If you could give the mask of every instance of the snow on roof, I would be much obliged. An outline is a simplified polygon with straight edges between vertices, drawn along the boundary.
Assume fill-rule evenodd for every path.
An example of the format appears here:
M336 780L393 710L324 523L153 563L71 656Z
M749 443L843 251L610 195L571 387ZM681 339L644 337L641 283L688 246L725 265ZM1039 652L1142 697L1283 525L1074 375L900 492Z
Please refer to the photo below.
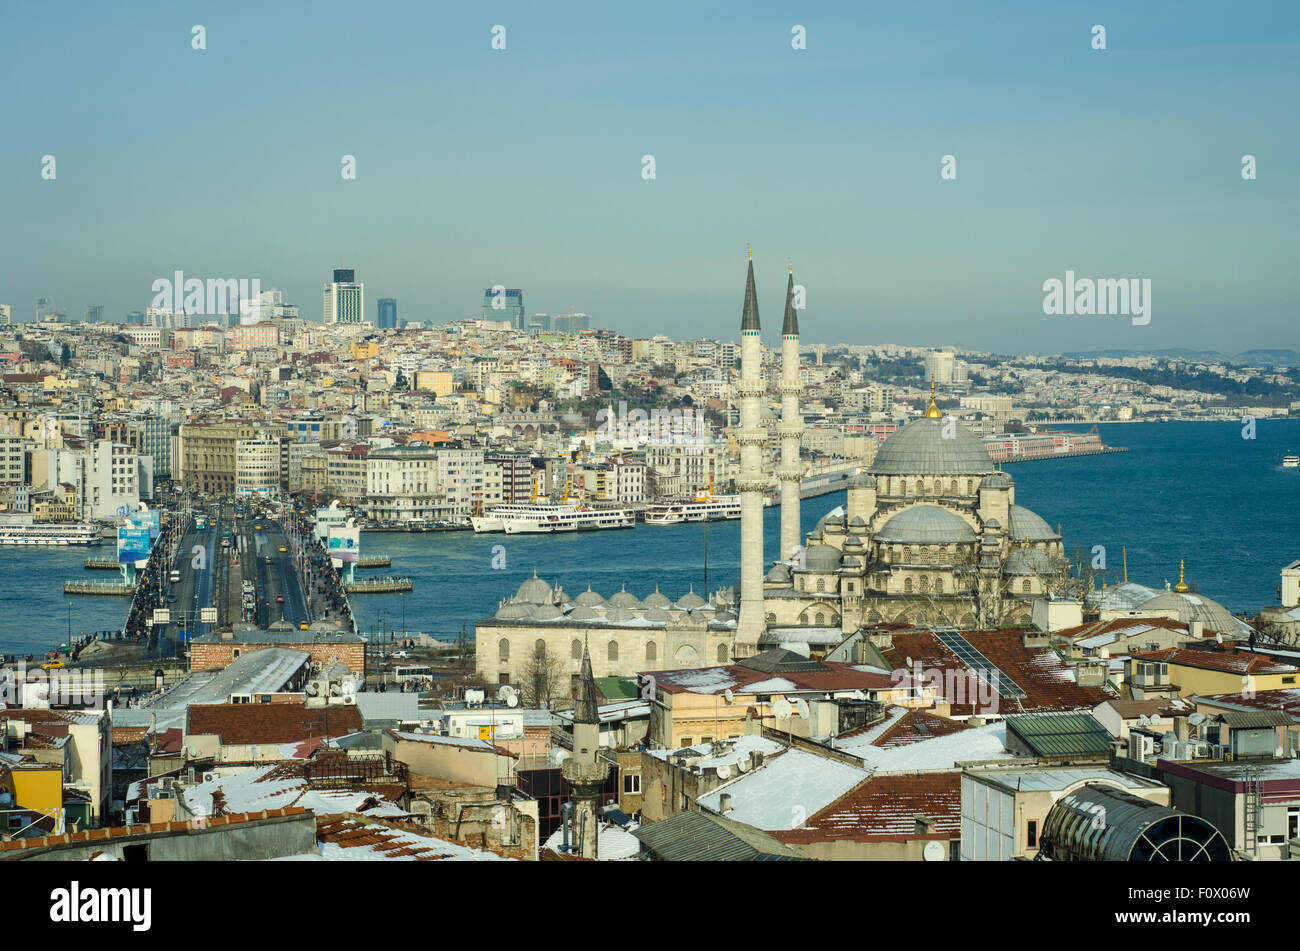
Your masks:
M601 705L597 708L600 722L604 723L650 715L651 705L649 701L641 700L626 700ZM555 713L556 718L567 723L572 723L575 711L569 710Z
M1162 784L1132 775L1117 772L1101 766L1096 767L1040 768L981 770L971 773L976 780L994 782L1007 788L1031 791L1059 791L1077 783L1093 781L1102 781L1128 789L1140 789L1159 788Z
M738 682L731 672L725 667L714 667L695 670L674 671L671 680L663 677L664 681L687 691L699 693L716 693L736 686Z
M640 827L637 823L631 823L627 829L603 822L598 826L597 858L601 861L610 861L629 860L638 855L641 849L641 842L630 831ZM543 845L544 848L563 855L564 830L562 824L552 834Z
M783 678L777 677L746 685L746 692L759 694L776 693L797 689L795 684Z
M318 826L317 852L283 857L286 861L418 861L441 860L470 861L513 861L493 852L476 849L443 839L416 833L378 822L366 823L348 816Z
M214 797L220 795L224 812L228 814L241 813L296 806L321 814L361 811L367 802L381 797L376 793L351 790L310 790L302 777L269 780L263 778L279 768L279 764L270 764L219 777L183 789L184 804L193 816L204 817L216 814Z
M691 747L685 747L675 750L646 750L649 755L662 760L667 760L677 753L689 750L693 753L687 764L707 767L728 766L750 759L753 752L759 752L765 757L774 755L786 748L783 744L760 736L748 734L719 744L709 743Z
M699 799L700 805L721 815L721 794L731 795L731 809L724 817L765 831L795 829L807 818L840 797L870 775L866 770L812 753L792 748L766 759L759 768Z
M390 732L400 740L433 744L455 746L485 750L494 750L497 748L491 743L475 738L468 738L422 733L413 733L395 730Z
M957 762L978 760L1015 759L1015 755L1006 751L1006 729L1004 723L998 722L898 747L882 748L872 746L870 740L865 741L862 735L836 741L836 748L863 759L870 770L893 771L939 769L952 769Z

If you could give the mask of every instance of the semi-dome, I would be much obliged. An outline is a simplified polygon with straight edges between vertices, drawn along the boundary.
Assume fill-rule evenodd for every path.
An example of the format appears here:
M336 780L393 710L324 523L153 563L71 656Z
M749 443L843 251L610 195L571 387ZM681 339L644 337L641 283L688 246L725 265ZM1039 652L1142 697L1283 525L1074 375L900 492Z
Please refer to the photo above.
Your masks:
M950 423L941 418L921 418L910 422L886 439L881 445L870 471L878 475L970 475L992 473L993 463L982 441L968 429L954 420Z
M847 487L850 489L872 489L876 488L876 482L873 476L868 472L864 471L860 471L853 476L850 480Z
M603 606L605 602L604 598L592 590L590 585L587 590L581 593L574 599L574 603L579 606L588 607L596 607Z
M1138 607L1141 612L1176 611L1179 621L1190 626L1193 621L1200 621L1205 632L1214 632L1228 635L1249 634L1250 628L1219 603L1202 595L1166 590L1141 603Z
M887 520L876 535L878 542L924 544L972 542L976 540L975 532L966 521L954 513L935 505L918 505L901 511Z
M1046 554L1037 548L1016 548L1008 555L1004 569L1007 574L1020 575L1040 575L1050 572L1050 563Z
M811 534L815 537L819 537L828 523L835 519L842 522L845 511L844 506L838 506L824 514L816 524Z
M822 572L829 571L837 571L840 566L840 553L838 549L832 546L823 544L814 544L807 546L805 553L805 570Z
M521 584L515 596L515 601L537 604L551 603L553 595L552 587L534 573L534 575Z
M526 604L511 600L502 603L495 615L496 619L507 620L521 620L531 617L531 606Z
M1014 540L1022 540L1027 537L1030 541L1055 541L1060 539L1057 533L1039 516L1033 512L1018 505L1012 505L1010 509L1009 524L1009 535Z

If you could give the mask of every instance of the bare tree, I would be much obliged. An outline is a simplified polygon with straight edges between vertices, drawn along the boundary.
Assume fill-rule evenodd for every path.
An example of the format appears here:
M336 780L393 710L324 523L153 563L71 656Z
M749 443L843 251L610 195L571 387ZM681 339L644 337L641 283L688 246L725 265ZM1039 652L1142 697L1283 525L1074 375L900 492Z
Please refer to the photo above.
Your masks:
M563 675L563 663L559 657L548 651L544 642L538 640L526 659L523 674L523 687L525 703L535 707L548 707L561 693L561 682Z

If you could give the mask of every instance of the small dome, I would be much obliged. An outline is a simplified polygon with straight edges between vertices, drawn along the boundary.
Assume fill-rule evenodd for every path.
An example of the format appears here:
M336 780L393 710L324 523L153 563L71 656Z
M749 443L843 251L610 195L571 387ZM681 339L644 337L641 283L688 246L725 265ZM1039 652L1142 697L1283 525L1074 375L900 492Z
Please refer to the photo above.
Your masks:
M984 530L1000 530L1002 526L998 520L994 518L989 518L984 524Z
M881 528L876 537L879 542L900 543L918 543L922 544L972 542L976 538L974 530L959 516L952 512L937 506L924 504L905 509L889 518Z
M695 623L707 625L712 618L711 614L699 609L689 611L689 619Z
M805 570L818 572L835 571L840 568L840 552L835 547L823 544L814 544L808 546L805 553Z
M655 605L647 607L643 614L644 620L657 624L666 623L669 618L668 612L664 607Z
M672 604L671 600L664 595L659 590L657 585L655 591L643 600L643 604L648 608L667 608Z
M694 593L693 589L676 602L676 607L682 610L690 611L699 607L705 604L705 600L698 595Z
M610 607L606 612L604 620L614 622L625 622L635 619L636 615L627 607L615 605Z
M509 620L521 620L531 617L531 606L513 600L504 602L499 608L495 615L496 619Z
M1249 634L1251 628L1218 603L1202 595L1165 590L1138 605L1140 611L1157 611L1176 610L1180 622L1190 626L1192 621L1201 621L1204 631L1220 633L1227 635Z
M791 573L789 568L786 564L778 562L768 571L765 577L767 581L775 583L789 583L791 580Z
M589 605L580 604L569 611L567 617L573 620L584 621L597 620L602 615L594 607Z
M533 607L530 613L530 617L535 620L552 620L564 616L562 611L558 606L551 604L540 604Z
M1056 541L1060 538L1043 519L1033 512L1018 505L1012 505L1010 509L1010 519L1009 534L1013 540L1022 540L1027 537L1031 541Z
M605 602L604 598L592 590L590 585L587 590L579 594L573 602L577 605L587 607L596 607L603 606Z
M544 604L551 603L553 595L552 587L541 579L534 575L521 584L515 596L515 601L537 604Z
M848 484L848 489L876 489L876 482L873 476L869 473L865 471L860 471L851 478Z
M984 477L980 483L980 488L1009 488L1013 487L1013 481L1010 476L1005 473L999 471Z
M856 534L850 534L846 539L844 543L844 547L846 550L850 548L863 548L864 544L861 538Z
M862 567L862 560L856 556L852 555L846 555L842 560L841 568L848 569L852 568L854 569Z
M625 587L609 597L608 604L615 607L630 608L628 609L640 607L640 602L635 596L628 592Z
M737 621L737 615L729 610L719 610L712 619L714 624L723 623L731 623Z
M856 533L865 533L868 526L865 520L860 516L854 516L848 523L850 529Z

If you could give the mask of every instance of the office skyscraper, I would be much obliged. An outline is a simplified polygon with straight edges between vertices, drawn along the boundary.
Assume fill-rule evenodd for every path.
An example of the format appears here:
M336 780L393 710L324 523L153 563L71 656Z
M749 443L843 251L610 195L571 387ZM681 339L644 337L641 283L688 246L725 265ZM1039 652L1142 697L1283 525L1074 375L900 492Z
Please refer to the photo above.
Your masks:
M382 329L395 329L397 325L397 300L390 298L380 298L377 303L377 328Z
M364 283L356 283L354 269L334 269L333 274L333 281L324 285L323 317L325 324L359 324L363 322L364 306Z
M0 304L0 326L9 326L11 323L11 309L9 305Z
M508 321L513 329L526 329L522 289L489 288L484 291L483 320Z

